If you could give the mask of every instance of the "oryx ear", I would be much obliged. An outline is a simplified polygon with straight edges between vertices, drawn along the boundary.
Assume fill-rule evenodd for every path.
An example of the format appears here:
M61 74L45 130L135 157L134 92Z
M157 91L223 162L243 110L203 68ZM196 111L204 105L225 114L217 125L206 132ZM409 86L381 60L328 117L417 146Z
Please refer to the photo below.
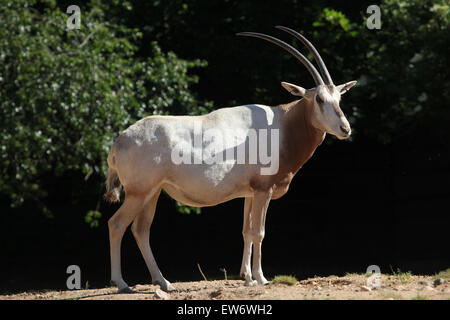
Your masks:
M339 91L341 95L348 91L351 88L358 82L356 81L351 81L337 86L336 87L338 91Z
M298 96L304 96L307 90L299 86L289 83L285 82L281 82L282 86L289 92L293 95Z

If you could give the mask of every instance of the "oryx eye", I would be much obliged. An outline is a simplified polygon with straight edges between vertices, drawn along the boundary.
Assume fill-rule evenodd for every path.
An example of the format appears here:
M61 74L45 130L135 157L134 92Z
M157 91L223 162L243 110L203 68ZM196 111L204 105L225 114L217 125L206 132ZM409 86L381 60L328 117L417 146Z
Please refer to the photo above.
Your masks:
M323 102L323 101L318 94L317 96L316 94L316 100L318 104L322 104Z

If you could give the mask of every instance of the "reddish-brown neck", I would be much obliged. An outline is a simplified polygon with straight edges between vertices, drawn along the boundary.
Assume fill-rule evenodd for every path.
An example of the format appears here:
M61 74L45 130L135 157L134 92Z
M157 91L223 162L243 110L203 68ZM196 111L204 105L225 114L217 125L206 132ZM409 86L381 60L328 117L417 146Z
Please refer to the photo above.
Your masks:
M313 154L315 150L322 142L325 136L325 132L317 129L311 124L312 109L313 105L307 99L301 99L286 105L279 106L282 111L282 121L283 123L281 135L280 164L280 169L286 172L296 173L309 159Z

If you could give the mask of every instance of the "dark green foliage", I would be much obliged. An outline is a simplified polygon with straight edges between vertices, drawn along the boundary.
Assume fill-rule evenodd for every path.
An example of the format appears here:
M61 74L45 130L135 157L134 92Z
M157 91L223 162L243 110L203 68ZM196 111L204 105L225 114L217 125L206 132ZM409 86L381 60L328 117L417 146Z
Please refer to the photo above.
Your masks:
M1 152L0 173L0 193L9 196L12 206L22 205L25 200L35 200L45 210L42 200L47 196L47 190L43 189L44 179L50 176L54 178L71 171L82 172L88 177L92 173L103 175L107 166L106 157L113 140L119 132L140 118L152 114L198 114L206 111L205 107L200 107L189 89L199 78L188 73L192 67L205 67L206 63L199 60L188 61L180 59L173 53L164 54L155 42L151 42L151 54L145 58L140 58L135 55L138 48L135 44L142 35L140 31L109 22L105 13L100 6L89 7L89 11L82 11L81 30L66 30L67 15L50 2L45 5L45 13L41 14L33 7L34 1L1 1L0 23L0 148Z
M99 225L99 220L100 220L102 216L101 212L100 212L96 210L89 210L85 217L85 222L88 223L91 228L100 226Z
M400 142L411 145L422 143L416 139L420 135L423 142L429 140L430 145L444 142L444 137L448 137L446 123L450 118L450 81L448 69L450 57L447 53L450 46L450 7L447 1L428 1L418 0L412 1L386 0L380 6L382 14L382 25L380 30L367 31L362 25L357 28L356 50L349 59L353 70L359 77L360 83L358 88L352 92L351 99L355 102L356 108L357 128L367 136L384 143L395 143Z

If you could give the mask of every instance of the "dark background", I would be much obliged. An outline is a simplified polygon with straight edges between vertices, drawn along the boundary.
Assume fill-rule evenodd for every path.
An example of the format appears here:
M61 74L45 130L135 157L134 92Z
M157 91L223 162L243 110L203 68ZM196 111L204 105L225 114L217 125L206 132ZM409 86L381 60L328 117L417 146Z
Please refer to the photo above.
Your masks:
M276 25L290 26L314 39L336 83L358 80L363 73L370 79L367 85L355 87L344 96L341 106L351 121L355 132L351 141L340 141L328 135L313 157L298 173L285 196L270 203L263 246L263 269L267 278L280 274L291 274L300 279L316 275L342 275L353 272L363 273L369 265L379 265L383 274L399 270L422 274L433 274L450 266L449 235L450 218L448 210L450 172L448 140L449 90L448 66L429 66L412 73L396 71L404 62L402 54L412 56L415 48L428 45L412 31L410 37L418 37L409 43L386 39L387 49L380 53L381 61L365 62L366 46L378 35L377 42L389 32L396 35L396 27L382 17L384 32L363 30L365 10L371 1L351 2L339 1L257 1L194 1L181 13L182 1L135 1L130 12L112 3L108 8L111 19L143 31L144 36L139 45L139 57L150 55L149 41L157 40L163 51L173 51L183 59L206 59L208 67L195 70L201 80L193 89L200 100L214 101L214 108L250 103L274 105L294 100L280 88L280 81L289 81L309 88L313 80L296 61L276 48L257 40L235 38L234 33L240 31L258 31L290 39L272 27ZM96 173L86 182L82 173L69 170L56 178L50 173L43 180L48 191L45 202L55 215L48 219L31 201L18 208L10 209L8 196L2 196L0 207L1 280L0 293L36 289L65 288L67 267L73 264L81 266L83 286L100 287L109 284L110 269L107 221L120 206L101 203L99 210L102 214L98 228L91 228L83 219L86 212L97 206L104 177ZM219 268L225 268L230 276L239 274L243 245L242 236L243 198L209 208L203 208L201 214L180 214L172 200L163 194L159 200L151 232L152 249L161 270L169 282L202 280L197 263L208 278L222 278ZM127 231L122 244L122 274L129 285L150 282L150 277L131 232ZM330 8L343 13L355 26L357 40L352 40L347 31L331 26L314 26L324 8ZM404 120L404 110L395 108L402 100L415 100L423 89L433 101L423 105L423 111ZM448 31L436 50L446 64L448 57ZM377 73L372 70L391 65L390 73ZM63 11L67 4L63 1L57 4ZM373 92L380 93L378 97L370 97Z
M266 276L272 277L278 274L294 274L300 279L316 275L343 275L348 272L365 272L368 265L379 265L383 273L401 270L421 274L432 274L448 267L448 190L445 183L449 178L448 170L438 168L439 161L432 161L420 153L414 154L405 151L389 154L389 150L367 146L357 146L345 142L332 147L319 147L313 159L298 173L286 195L270 203L266 225L266 235L263 245L263 265ZM3 238L2 243L7 245L6 258L2 263L2 272L5 276L1 286L9 291L34 288L65 288L66 268L72 264L80 265L83 285L88 281L90 287L107 285L109 280L109 250L107 220L119 206L101 206L104 218L98 228L90 229L78 214L89 209L89 202L75 206L67 206L67 198L54 199L54 209L61 214L50 220L34 213L32 207L14 213L13 217L7 214L2 215L2 226L9 226L3 234L13 235L14 242ZM243 246L242 239L243 199L237 199L216 207L204 208L201 214L186 215L178 213L173 203L165 196L161 195L151 233L152 249L162 271L169 280L202 280L197 267L198 262L207 278L221 278L220 268L225 268L230 276L239 274ZM122 254L123 275L130 285L151 281L147 269L131 233L127 231L123 239Z

